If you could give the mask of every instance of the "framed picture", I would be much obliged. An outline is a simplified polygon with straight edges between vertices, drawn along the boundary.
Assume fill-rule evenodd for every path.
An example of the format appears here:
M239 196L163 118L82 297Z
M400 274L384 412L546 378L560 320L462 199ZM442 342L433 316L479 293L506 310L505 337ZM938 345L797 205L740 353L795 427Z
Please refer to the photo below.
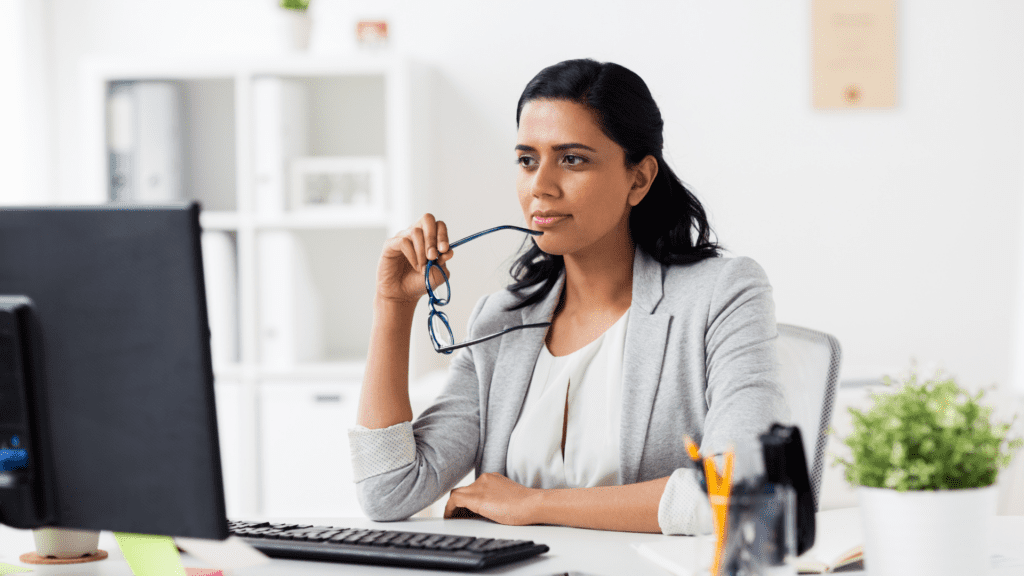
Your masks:
M319 156L295 158L291 163L291 208L296 211L311 210L331 210L360 213L369 216L382 215L384 210L384 160L380 157L337 157Z

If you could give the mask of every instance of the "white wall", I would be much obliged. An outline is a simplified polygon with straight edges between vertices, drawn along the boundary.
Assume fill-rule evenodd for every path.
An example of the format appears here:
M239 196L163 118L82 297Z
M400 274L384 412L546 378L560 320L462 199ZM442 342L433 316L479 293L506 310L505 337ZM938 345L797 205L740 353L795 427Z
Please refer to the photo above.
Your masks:
M940 364L973 386L1009 381L1014 354L1014 324L1019 288L1024 105L1019 101L1024 77L1024 4L993 0L970 2L907 0L900 2L900 102L895 110L824 112L811 109L810 2L620 2L608 0L581 5L533 2L313 0L314 35L312 50L342 56L354 49L351 37L356 17L386 17L393 37L389 50L409 55L430 70L431 87L421 95L432 107L430 145L423 148L433 175L421 185L456 236L497 224L521 222L513 186L514 110L521 88L540 68L566 58L588 57L619 62L644 76L664 112L668 160L705 203L722 243L735 253L752 256L765 267L774 284L779 320L830 331L844 343L846 378L870 378L907 368L913 356L923 365ZM48 0L56 91L58 197L74 197L78 122L77 63L82 56L273 53L286 49L274 0ZM456 299L451 306L456 324L463 327L476 296L503 285L507 263L494 259L494 247L512 250L517 238L495 238L482 247L467 246L453 264Z
M47 6L46 2L26 2L22 0L0 0L0 102L0 202L7 204L47 203L51 200L53 189L52 172L55 166L51 128L52 94L50 79L52 68L49 51Z

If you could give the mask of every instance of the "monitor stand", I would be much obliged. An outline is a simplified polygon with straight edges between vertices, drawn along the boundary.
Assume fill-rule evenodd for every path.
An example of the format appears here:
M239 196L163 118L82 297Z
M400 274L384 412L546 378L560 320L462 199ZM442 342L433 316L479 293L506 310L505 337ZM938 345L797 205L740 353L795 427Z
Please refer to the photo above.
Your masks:
M23 563L51 565L68 564L90 562L105 559L109 555L105 550L98 549L99 532L93 531L47 527L33 530L36 547L35 551L22 554L19 558Z

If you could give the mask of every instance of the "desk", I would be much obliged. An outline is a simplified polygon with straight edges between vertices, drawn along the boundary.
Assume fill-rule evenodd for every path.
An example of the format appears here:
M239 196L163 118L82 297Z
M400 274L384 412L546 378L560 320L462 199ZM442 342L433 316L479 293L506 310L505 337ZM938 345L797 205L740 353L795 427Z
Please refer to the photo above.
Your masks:
M665 576L669 573L639 556L631 547L632 543L664 541L678 536L597 531L548 526L510 527L479 520L414 519L397 523L376 523L366 519L317 519L317 523L330 525L417 531L532 540L548 545L552 550L538 558L477 574L511 574L529 576L546 576L570 570L580 570L599 576L650 575ZM401 569L388 567L276 560L269 564L233 572L235 576L308 575L344 574L349 575L434 575L466 573ZM812 552L829 562L839 553L860 542L860 522L858 509L852 508L818 513L818 538ZM33 575L132 576L112 534L104 531L100 539L100 547L110 553L109 559L93 563L64 566L33 567ZM1024 516L996 517L996 534L995 551L1008 553L1024 549ZM0 563L22 565L18 559L19 554L35 549L31 532L0 527ZM1008 570L994 570L990 576L1024 575L1024 568ZM197 560L183 554L183 563L187 566L203 566Z
M839 555L854 546L863 543L861 521L859 508L845 508L817 513L817 525L815 545L805 554L830 563ZM995 516L993 528L992 554L1003 556L1005 566L991 569L988 576L1024 576L1024 516ZM849 576L854 576L865 572L851 572Z

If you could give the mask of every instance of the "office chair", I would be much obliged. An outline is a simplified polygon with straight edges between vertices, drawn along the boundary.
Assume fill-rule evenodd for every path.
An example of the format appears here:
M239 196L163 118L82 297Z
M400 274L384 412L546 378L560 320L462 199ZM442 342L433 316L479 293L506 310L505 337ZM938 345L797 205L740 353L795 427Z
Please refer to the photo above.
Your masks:
M838 340L831 335L806 328L778 323L778 337L777 347L780 364L780 377L791 412L791 423L799 426L807 459L816 511L819 505L828 431L831 424L833 408L835 403L840 369L841 352Z

